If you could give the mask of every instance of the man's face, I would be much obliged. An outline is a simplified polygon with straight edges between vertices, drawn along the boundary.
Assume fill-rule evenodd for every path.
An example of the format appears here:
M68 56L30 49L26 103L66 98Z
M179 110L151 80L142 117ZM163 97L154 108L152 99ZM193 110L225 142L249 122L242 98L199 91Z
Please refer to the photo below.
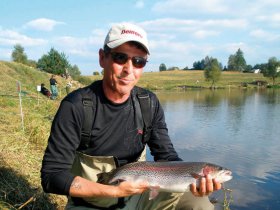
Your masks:
M103 85L108 98L108 92L116 97L129 96L132 89L137 83L141 76L144 67L138 68L133 65L132 58L136 56L147 58L147 53L142 50L135 47L135 46L128 43L124 43L118 47L111 50L111 53L122 53L127 55L129 59L123 64L119 64L113 61L112 54L105 55L103 50L100 50L99 55L100 66L104 68Z

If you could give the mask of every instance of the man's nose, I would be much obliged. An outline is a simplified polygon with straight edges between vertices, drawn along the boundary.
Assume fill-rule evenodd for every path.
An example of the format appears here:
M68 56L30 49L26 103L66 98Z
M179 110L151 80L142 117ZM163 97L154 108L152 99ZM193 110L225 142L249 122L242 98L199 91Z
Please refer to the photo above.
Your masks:
M126 74L131 74L133 71L134 67L131 59L128 59L126 63L124 64L123 68L124 72L128 73Z

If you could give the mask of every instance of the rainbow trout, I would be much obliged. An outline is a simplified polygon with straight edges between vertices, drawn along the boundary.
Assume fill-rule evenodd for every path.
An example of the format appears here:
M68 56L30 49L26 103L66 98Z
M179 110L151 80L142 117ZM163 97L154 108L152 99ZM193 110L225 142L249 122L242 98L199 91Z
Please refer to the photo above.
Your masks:
M133 182L144 181L149 183L149 187L151 191L149 196L150 200L156 197L159 191L180 193L190 191L190 184L196 183L199 178L204 177L209 174L214 178L221 183L225 182L232 179L232 173L230 170L214 164L203 162L184 162L180 161L164 162L136 162L125 165L115 170L112 175L109 181L110 184L114 184L123 181L129 181Z

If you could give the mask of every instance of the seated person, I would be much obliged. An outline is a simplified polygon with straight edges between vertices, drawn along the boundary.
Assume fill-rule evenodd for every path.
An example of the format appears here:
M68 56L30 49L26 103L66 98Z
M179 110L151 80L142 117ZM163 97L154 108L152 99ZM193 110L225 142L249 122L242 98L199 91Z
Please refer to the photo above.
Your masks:
M46 88L44 83L42 83L41 86L41 92L40 90L41 93L49 98L51 95L50 91Z

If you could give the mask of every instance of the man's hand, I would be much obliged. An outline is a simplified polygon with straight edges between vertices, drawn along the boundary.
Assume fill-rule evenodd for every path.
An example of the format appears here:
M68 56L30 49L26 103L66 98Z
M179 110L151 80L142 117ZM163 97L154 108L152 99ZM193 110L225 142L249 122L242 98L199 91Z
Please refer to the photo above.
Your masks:
M144 182L132 182L124 181L115 187L114 197L124 197L142 193L148 189L149 189L149 187L148 183Z
M193 194L193 195L201 197L204 196L211 194L214 191L221 189L221 183L217 182L214 178L213 180L208 174L205 179L205 177L204 177L200 179L200 182L199 187L198 189L195 183L191 184L190 189Z

